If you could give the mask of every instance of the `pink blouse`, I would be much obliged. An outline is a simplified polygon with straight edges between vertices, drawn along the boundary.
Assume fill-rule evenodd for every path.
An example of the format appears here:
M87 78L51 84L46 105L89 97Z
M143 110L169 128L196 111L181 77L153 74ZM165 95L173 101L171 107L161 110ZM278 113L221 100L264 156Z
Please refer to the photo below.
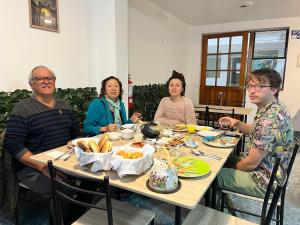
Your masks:
M187 97L182 96L181 100L177 102L173 103L170 97L165 97L161 100L155 115L154 121L158 121L162 124L169 125L173 125L181 123L188 124L196 124L196 119L195 112L193 104L190 99L186 98Z

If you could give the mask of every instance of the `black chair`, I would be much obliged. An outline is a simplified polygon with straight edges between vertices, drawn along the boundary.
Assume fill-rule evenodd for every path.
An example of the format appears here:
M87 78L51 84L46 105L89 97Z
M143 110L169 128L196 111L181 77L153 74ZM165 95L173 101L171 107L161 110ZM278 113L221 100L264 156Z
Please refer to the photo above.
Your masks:
M226 108L219 106L200 106L195 109L195 111L198 115L197 116L197 124L200 125L210 126L216 128L220 128L219 124L218 123L218 119L224 116L227 116L234 117L235 113L235 111L234 107L230 107Z
M111 200L110 192L109 177L105 176L103 181L72 174L66 171L62 171L53 165L52 161L48 161L48 166L51 178L52 190L54 201L54 210L55 224L59 225L63 225L63 218L61 200L64 200L87 208L87 212L85 213L77 220L72 224L106 224L111 225L115 224L138 225L154 224L154 218L155 214L151 211L135 207L125 203L112 199ZM66 182L66 178L74 178L82 180L92 181L98 184L99 190L93 191L74 186Z
M222 212L224 208L227 208L234 211L239 212L245 213L253 216L262 217L264 216L264 212L266 209L268 202L265 202L265 199L259 198L255 196L251 196L226 190L222 190L221 210ZM263 202L262 213L261 215L246 211L234 208L226 207L224 207L225 197L226 194L230 194L234 195L251 200L254 200L259 202ZM285 195L287 187L288 181L294 162L299 146L300 145L296 143L293 148L293 151L291 157L289 161L288 167L286 171L286 179L287 181L283 184L282 188L282 192L280 196L280 200L276 202L275 209L276 207L276 218L272 219L275 220L277 225L279 225L277 224L283 225L284 215L284 211ZM270 184L269 184L265 198L269 193L268 192Z
M283 189L286 184L287 180L287 173L282 174L281 179L277 179L277 171L279 167L281 158L276 158L273 170L271 175L269 184L266 193L263 204L263 209L261 214L261 218L260 225L268 225L271 223L272 217L276 208L277 203L281 195ZM216 224L221 225L242 224L254 224L247 221L209 208L201 205L199 205L194 209L192 210L183 223L183 225L195 225ZM268 208L269 200L271 196L271 192L273 193L271 202ZM276 178L276 182L274 182Z
M220 126L218 122L219 118L224 117L222 116L227 116L234 117L235 113L235 111L234 107L226 108L210 106L207 106L206 113L207 119L209 126L211 126L215 128L220 128Z

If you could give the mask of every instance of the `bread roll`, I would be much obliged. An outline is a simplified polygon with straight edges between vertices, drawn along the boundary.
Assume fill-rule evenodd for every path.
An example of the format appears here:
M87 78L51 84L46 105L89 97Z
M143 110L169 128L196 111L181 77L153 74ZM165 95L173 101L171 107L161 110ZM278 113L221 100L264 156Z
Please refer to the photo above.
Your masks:
M101 150L102 153L106 153L111 151L112 149L112 142L110 141L106 141L106 142Z
M82 149L84 151L89 151L89 147L88 143L83 140L81 140L77 141L77 143L78 147Z
M109 136L106 134L104 134L99 141L98 144L100 151L101 151L103 147L108 140Z
M94 152L95 153L99 153L100 151L100 149L96 142L94 140L90 140L89 142L89 146L93 153Z

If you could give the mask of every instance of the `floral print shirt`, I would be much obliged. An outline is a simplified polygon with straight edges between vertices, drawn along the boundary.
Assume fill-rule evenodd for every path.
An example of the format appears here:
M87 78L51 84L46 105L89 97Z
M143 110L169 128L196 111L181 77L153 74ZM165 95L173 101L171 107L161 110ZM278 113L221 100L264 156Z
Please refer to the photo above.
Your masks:
M258 149L263 151L267 151L267 154L260 164L255 170L250 172L251 175L255 182L265 188L266 188L269 182L275 159L274 156L278 155L283 158L282 163L282 168L286 169L291 155L293 142L293 128L291 119L289 114L285 106L278 101L278 99L276 99L265 107L259 107L257 111L250 135L249 149L253 148Z

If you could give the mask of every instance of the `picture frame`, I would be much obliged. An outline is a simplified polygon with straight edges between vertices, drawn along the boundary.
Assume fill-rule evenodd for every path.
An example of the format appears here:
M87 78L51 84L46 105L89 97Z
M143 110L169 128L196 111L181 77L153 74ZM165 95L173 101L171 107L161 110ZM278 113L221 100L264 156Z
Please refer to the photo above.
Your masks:
M58 0L28 0L29 4L29 9L30 27L49 31L58 32L59 32L59 9L58 4L59 4Z

